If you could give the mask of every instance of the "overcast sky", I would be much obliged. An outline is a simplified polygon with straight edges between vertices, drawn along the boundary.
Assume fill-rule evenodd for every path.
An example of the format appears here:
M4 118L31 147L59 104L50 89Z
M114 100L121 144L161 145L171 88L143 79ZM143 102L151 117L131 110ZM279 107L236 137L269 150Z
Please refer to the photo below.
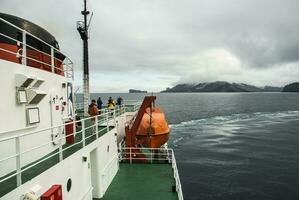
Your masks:
M142 89L156 92L179 83L192 83L217 81L242 82L259 86L269 85L280 86L299 80L299 19L298 15L299 1L295 0L88 0L88 9L94 13L90 29L90 86L92 92L127 92L129 88ZM83 8L83 0L1 0L1 12L12 14L29 20L43 27L55 36L59 43L61 50L75 62L76 79L77 86L82 83L82 42L76 28L76 21L83 20L80 12Z

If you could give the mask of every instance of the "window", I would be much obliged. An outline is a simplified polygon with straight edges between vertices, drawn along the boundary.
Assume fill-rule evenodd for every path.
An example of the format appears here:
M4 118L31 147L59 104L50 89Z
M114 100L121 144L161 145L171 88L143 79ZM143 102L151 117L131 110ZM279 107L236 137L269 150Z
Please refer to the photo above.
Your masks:
M27 108L27 124L30 125L35 124L40 122L39 108L37 107L33 107L35 108Z

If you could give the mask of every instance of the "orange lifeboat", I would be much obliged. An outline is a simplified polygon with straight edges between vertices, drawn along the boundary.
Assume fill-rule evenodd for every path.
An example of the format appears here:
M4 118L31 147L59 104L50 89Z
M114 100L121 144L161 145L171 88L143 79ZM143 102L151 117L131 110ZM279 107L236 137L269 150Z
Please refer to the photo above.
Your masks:
M153 108L146 108L146 109L139 126L136 133L136 137L139 142L137 143L141 144L146 147L151 148L158 148L160 147L168 141L169 134L170 130L164 114L160 109L159 107L155 107Z

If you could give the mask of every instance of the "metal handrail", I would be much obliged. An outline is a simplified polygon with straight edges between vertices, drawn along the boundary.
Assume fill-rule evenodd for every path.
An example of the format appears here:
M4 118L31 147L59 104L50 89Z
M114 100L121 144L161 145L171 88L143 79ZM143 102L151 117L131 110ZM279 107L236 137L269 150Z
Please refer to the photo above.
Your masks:
M172 166L174 174L174 176L176 183L176 190L178 195L178 199L181 200L185 199L183 197L183 195L182 188L179 176L178 168L177 167L176 161L173 150L172 153L173 153L172 160Z
M91 117L87 117L83 119L71 121L71 122L66 123L54 126L49 127L42 129L34 131L28 133L20 134L16 136L12 136L0 139L0 142L18 137L21 137L30 135L35 134L39 132L43 132L49 130L57 128L61 128L59 127L75 123L81 122L87 120L89 120L96 117L92 116ZM97 117L106 116L106 114L112 114L115 112L110 110L106 108L101 110L104 111L101 114L97 115ZM14 132L13 130L8 130L10 131L5 131L0 133L0 135L3 134ZM22 130L18 129L14 131L20 131ZM121 108L118 109L121 110Z
M58 52L63 54L60 50L53 46L49 44L43 40L34 35L27 31L23 29L22 29L15 25L0 17L0 21L2 21L7 24L13 27L14 28L18 29L18 30L26 33L26 35L29 35L42 42L48 46L53 48L54 50L58 51Z
M66 55L64 61L61 60L55 57L55 52L62 53L60 54L64 55L60 50L41 39L32 34L25 30L24 30L0 17L0 21L1 21L18 30L22 32L23 36L23 41L20 41L2 33L0 33L0 35L5 37L17 43L18 44L22 44L23 46L23 51L21 56L18 52L13 52L6 49L0 48L0 50L9 53L19 56L24 59L29 59L36 62L49 66L52 70L51 69L52 73L55 73L55 69L61 71L59 72L64 72L65 76L68 78L73 78L73 63ZM39 50L31 46L26 43L26 35L29 35L34 38L46 45L51 49L51 55L45 52ZM31 57L26 56L26 52L28 48L39 52L50 57L50 60L51 64L31 58ZM67 70L56 67L54 61L57 60L61 62L62 64L61 63L62 68L66 66ZM26 61L22 61L22 64L27 65Z
M145 160L144 159L144 158L140 158L131 155L139 155L141 154L146 155L150 155L150 157L146 159L152 162L153 162L153 159L156 161L167 161L172 164L173 171L173 175L176 183L176 190L178 197L179 200L183 200L184 199L178 170L174 153L174 150L170 148L146 148L128 147L124 147L120 146L119 149L119 161L125 160L129 160L131 165L133 161ZM132 150L148 150L151 152L144 152L140 153L136 152L132 152ZM161 155L165 156L165 158L153 158L154 156L155 155ZM163 153L156 153L160 151ZM129 157L126 156L129 155Z
M68 125L70 124L79 122L83 120L89 120L95 117L89 117L79 120L75 120L71 122L66 123L55 126L47 127L46 128L35 131L33 131L28 133L17 135L23 137L24 136L37 133L37 132L41 132L46 131L50 129L58 128L64 125ZM37 126L29 126L31 127L26 127L21 129L7 130L9 131L0 132L0 136L1 135L14 132L19 132L23 130L34 128ZM104 109L98 110L102 112L101 113L100 115L96 115L99 117L105 115L106 113L111 114L115 111L112 111L107 108L102 108ZM117 107L120 109L116 109L116 111L124 113L125 111L124 109L128 106L132 106L134 105L130 105L126 104L127 105L122 105L121 107ZM0 142L5 141L3 140L7 140L17 137L15 136L9 136L11 137L1 138L0 137ZM139 103L135 104L134 112L138 110L139 109L140 103L138 102Z
M63 152L72 147L82 142L84 148L87 139L95 135L93 133L89 136L85 137L85 132L91 128L95 127L95 131L96 139L99 138L99 133L106 129L109 133L109 121L114 120L114 127L116 124L116 113L119 116L125 113L124 107L118 107L116 110L110 111L104 108L105 112L99 115L82 119L80 120L76 120L56 126L49 127L44 129L14 136L4 138L0 139L0 142L11 141L15 140L16 142L15 151L16 153L1 159L0 163L4 163L6 161L14 158L17 162L16 161L17 165L14 173L10 174L1 178L0 179L0 183L13 177L16 176L17 180L17 186L20 186L22 183L21 176L23 172L54 156L59 155L59 162L63 160ZM54 139L50 141L28 149L21 151L20 146L20 139L23 137L35 134L43 134L43 132L52 130L56 128L62 128L63 132L66 126L64 125L75 124L79 122L83 125L81 130L75 131L71 134L63 136L60 133L58 138L55 141L59 144L58 152L53 152L49 155L39 160L34 161L27 166L22 168L20 160L22 155L29 153L38 149L40 149L50 144L53 144ZM62 148L62 141L68 137L74 136L79 133L82 133L82 139L77 142L72 144L65 148ZM86 121L93 118L95 119L95 124L85 127ZM101 129L97 128L102 123L107 123L107 126ZM108 117L113 113L113 119ZM98 119L104 117L104 121Z
M133 106L133 112L137 111L139 108L141 104L141 102L137 100L134 100L135 103L130 103L126 103L120 106L116 105L115 108L120 107L127 108L125 107ZM83 109L84 105L82 102L78 102L75 104L75 108L78 109ZM104 111L108 108L101 108L103 109L98 109L98 111L102 112L106 112ZM133 102L133 100L131 101Z

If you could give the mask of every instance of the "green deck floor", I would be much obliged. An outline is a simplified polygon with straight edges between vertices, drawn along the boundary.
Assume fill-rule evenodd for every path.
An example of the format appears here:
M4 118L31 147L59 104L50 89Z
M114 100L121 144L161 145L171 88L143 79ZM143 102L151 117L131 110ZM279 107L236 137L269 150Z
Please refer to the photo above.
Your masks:
M109 187L104 196L101 200L141 200L177 200L178 198L176 192L172 192L172 188L175 184L175 181L173 177L173 172L171 164L133 164L121 163L120 168L116 176Z

